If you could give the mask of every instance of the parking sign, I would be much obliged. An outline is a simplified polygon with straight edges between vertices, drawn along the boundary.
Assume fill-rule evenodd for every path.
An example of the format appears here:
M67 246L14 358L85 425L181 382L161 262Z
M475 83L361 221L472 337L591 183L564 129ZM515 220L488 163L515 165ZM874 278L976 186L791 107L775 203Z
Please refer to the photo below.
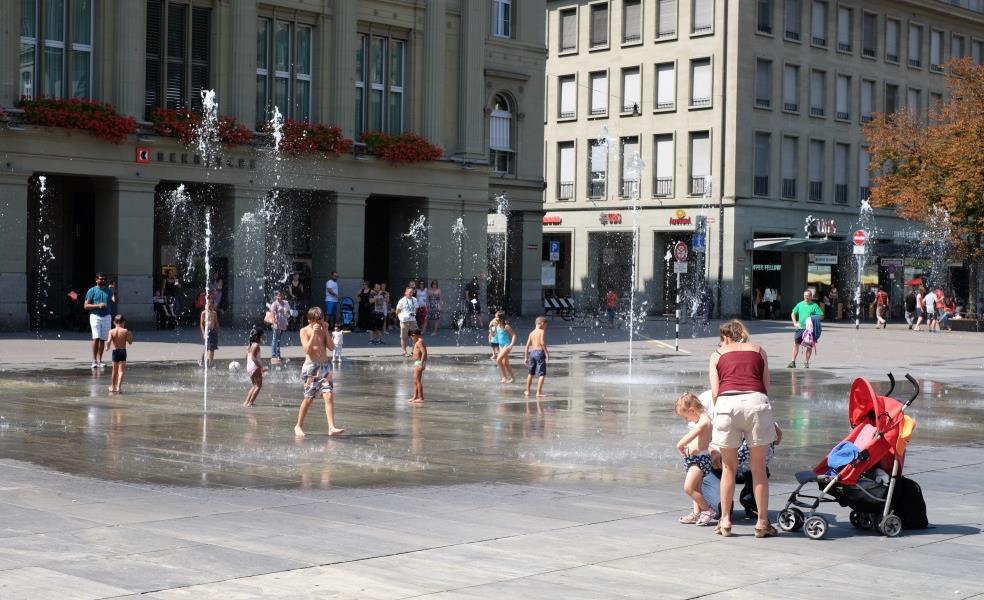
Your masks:
M560 241L549 241L549 260L552 262L558 262L560 259Z

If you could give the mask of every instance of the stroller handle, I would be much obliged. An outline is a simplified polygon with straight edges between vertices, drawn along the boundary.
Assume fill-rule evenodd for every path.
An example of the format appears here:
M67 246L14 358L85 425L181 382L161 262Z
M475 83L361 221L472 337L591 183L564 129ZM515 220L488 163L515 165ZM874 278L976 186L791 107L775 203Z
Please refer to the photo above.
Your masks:
M891 396L894 390L896 382L893 375L890 371L887 375L890 383L890 387L885 396Z
M905 407L909 407L918 396L920 392L920 387L916 380L910 374L906 373L905 377L913 387L913 393L909 400L905 403Z

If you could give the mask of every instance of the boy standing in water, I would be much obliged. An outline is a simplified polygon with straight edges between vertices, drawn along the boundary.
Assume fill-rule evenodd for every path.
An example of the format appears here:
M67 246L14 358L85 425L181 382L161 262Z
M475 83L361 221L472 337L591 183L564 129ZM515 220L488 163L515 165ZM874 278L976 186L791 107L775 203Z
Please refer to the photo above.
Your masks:
M535 322L535 328L528 336L524 353L524 361L528 368L528 374L524 396L530 396L532 380L534 376L538 377L536 397L542 397L543 386L546 373L546 367L549 355L545 340L546 318L538 315Z
M214 298L210 295L206 297L206 305L200 316L199 323L200 329L205 345L199 365L208 368L212 366L215 352L218 348L219 325L218 314L214 307Z
M424 401L424 395L422 383L422 375L426 367L426 363L428 356L427 349L421 334L421 330L416 328L409 331L408 334L413 343L412 350L414 396L408 401L413 404L422 404Z
M307 312L308 325L301 329L300 334L301 345L305 355L305 361L301 373L304 383L304 398L301 404L295 428L295 436L304 438L303 423L306 415L315 397L320 394L324 398L329 436L343 433L345 429L336 427L334 421L332 367L327 351L334 350L334 345L328 332L321 307L314 306Z
M112 350L112 367L111 384L109 388L110 392L122 393L121 384L127 360L127 352L126 347L133 342L132 332L126 328L125 320L122 314L117 314L114 319L114 328L109 332L108 339L107 348Z

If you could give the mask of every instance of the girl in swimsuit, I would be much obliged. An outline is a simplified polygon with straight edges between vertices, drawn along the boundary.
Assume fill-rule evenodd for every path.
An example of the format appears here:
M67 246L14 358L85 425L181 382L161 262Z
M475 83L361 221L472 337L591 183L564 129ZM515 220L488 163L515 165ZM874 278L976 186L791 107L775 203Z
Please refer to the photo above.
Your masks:
M503 311L498 311L495 316L498 322L495 332L495 341L499 346L499 353L496 359L501 375L500 383L513 383L515 380L513 371L509 363L509 354L515 344L516 338L516 334L512 328L507 322Z
M263 370L260 354L264 332L262 328L254 327L250 333L246 356L246 370L252 384L246 395L243 406L248 407L252 407L262 387Z

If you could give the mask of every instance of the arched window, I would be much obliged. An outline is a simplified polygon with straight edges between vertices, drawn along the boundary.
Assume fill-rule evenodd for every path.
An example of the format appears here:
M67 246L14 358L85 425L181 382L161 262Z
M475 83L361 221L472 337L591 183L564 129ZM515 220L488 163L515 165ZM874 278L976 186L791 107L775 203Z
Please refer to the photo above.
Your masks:
M513 147L513 107L508 97L503 94L497 94L493 101L490 116L489 143L490 153L490 163L491 171L495 173L514 173L514 159L515 151Z

